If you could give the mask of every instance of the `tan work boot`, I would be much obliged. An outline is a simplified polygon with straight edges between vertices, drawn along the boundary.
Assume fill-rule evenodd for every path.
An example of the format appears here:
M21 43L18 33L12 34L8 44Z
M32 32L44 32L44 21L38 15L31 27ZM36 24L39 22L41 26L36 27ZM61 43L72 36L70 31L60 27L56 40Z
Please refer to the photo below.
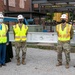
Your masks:
M62 62L59 62L55 65L57 66L61 66L62 64Z
M65 65L66 69L70 68L69 67L69 64L68 63Z
M22 64L25 65L26 64L25 59L26 58L22 58Z
M17 59L17 64L19 67L20 63L20 59Z

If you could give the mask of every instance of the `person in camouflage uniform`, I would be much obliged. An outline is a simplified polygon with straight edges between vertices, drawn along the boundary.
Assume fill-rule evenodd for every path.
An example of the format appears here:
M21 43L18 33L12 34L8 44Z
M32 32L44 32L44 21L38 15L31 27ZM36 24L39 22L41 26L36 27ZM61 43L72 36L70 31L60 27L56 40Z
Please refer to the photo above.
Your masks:
M14 25L13 27L14 37L15 41L15 45L16 51L15 49L16 53L17 65L20 65L20 49L22 52L22 64L25 65L26 63L25 58L26 60L26 58L27 44L26 43L28 30L28 26L27 26L24 24L23 23L24 18L23 15L18 15L18 24Z
M57 51L57 58L58 62L56 66L61 66L62 64L62 53L64 50L66 61L66 66L64 67L69 68L70 56L70 52L71 48L70 41L72 39L73 35L73 29L72 25L71 25L67 23L66 24L67 16L68 15L64 14L61 16L61 21L62 23L56 26L56 29L58 37ZM60 26L61 26L61 27L60 28ZM61 29L61 30L60 31L60 29ZM66 36L67 36L67 37L66 38Z
M16 50L15 49L16 53L17 65L20 65L20 48L22 51L22 64L25 65L26 63L25 59L26 57L27 46L26 42L15 42L15 46Z

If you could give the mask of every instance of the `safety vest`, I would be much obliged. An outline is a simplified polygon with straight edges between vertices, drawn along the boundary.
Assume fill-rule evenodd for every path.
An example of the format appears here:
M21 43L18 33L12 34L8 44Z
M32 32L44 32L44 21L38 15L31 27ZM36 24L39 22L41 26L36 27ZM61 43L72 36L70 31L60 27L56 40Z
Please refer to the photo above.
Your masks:
M8 29L8 26L2 23L2 30L0 30L0 43L6 43L7 42L7 38L6 34Z
M58 34L58 40L61 41L69 41L70 39L70 33L72 25L66 24L66 28L65 26L64 30L62 30L62 25L60 24L56 26L56 30Z
M15 34L15 39L14 37L15 41L26 41L27 40L26 35L28 28L27 26L23 24L21 28L20 28L18 24L17 23L14 27L13 25L13 29Z

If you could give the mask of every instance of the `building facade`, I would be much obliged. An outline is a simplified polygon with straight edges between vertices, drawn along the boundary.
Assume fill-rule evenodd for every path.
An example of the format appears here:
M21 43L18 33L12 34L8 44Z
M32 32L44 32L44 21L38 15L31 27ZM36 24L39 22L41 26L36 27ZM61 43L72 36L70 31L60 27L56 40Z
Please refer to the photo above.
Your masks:
M1 4L0 2L0 12L3 12L8 10L9 8L9 11L30 11L30 4L31 6L30 2L31 0L0 0ZM7 6L7 1L8 1L8 5ZM7 8L8 8L8 9L7 10Z

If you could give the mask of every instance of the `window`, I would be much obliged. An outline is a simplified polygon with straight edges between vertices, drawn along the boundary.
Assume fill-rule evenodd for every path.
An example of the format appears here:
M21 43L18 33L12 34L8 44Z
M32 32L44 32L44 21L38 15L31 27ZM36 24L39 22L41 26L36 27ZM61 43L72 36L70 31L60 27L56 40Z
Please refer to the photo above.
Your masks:
M19 8L24 8L25 6L25 1L27 0L20 0L19 6L21 7Z
M4 0L4 5L6 5L6 0Z
M15 7L15 0L7 0L10 1L8 2L9 4L9 6ZM6 1L8 1L6 0L4 0L4 5L6 5Z

